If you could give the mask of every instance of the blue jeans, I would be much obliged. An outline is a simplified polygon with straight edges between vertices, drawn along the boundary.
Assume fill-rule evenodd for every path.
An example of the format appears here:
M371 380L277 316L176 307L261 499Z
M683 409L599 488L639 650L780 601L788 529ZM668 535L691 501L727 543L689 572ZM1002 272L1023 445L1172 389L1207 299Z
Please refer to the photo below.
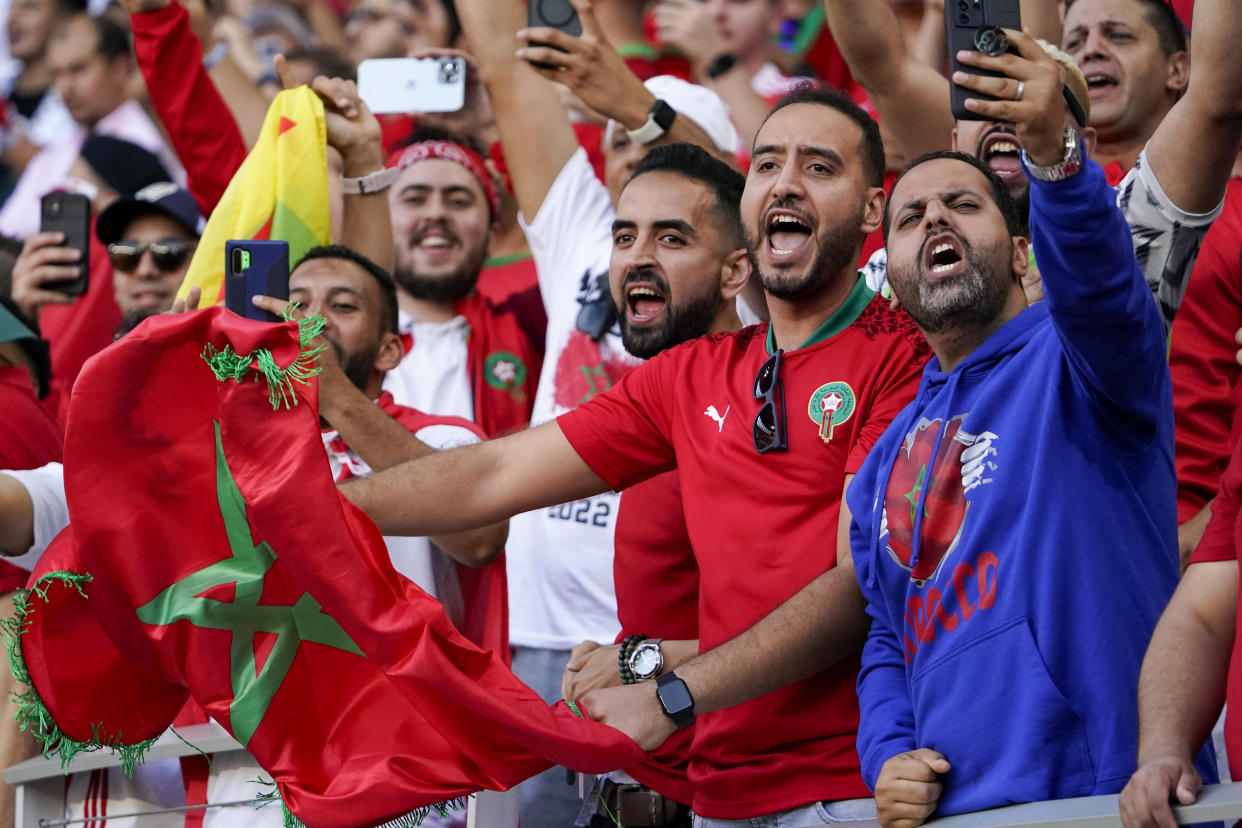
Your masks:
M713 819L694 815L693 828L811 828L828 824L877 819L875 799L861 798L826 802L818 802L785 811L739 820Z
M578 785L567 783L567 770L561 767L554 767L520 783L517 787L519 798L519 816L521 828L572 828L583 804L578 792ZM512 671L550 704L562 699L561 682L564 669L569 660L571 650L554 650L524 647L513 650Z

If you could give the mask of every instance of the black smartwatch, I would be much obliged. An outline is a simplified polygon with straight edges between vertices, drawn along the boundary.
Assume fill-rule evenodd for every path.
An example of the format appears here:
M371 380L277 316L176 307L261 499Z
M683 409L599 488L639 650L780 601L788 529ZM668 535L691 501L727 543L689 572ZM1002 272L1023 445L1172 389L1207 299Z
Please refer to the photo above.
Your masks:
M671 671L656 679L657 688L656 693L664 713L671 718L679 729L694 723L696 717L694 711L694 700L685 682Z
M635 130L627 130L627 134L632 141L639 144L648 144L658 139L670 129L676 117L676 112L668 103L658 98L649 110L648 119L644 125Z

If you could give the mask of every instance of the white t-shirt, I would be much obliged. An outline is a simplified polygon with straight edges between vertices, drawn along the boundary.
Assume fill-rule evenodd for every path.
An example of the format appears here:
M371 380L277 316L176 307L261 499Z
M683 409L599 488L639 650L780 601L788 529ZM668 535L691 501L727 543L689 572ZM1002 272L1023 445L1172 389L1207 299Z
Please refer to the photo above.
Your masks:
M616 325L597 342L575 326L583 304L608 292L607 277L612 244L611 225L615 215L607 190L596 177L584 151L579 148L562 169L533 220L519 216L534 258L547 317L546 356L533 407L532 426L551 420L611 386L625 371L641 362L624 350ZM510 603L510 639L514 645L550 649L568 649L584 639L610 643L619 631L612 567L614 532L619 496L611 492L585 500L521 514L512 518L506 550Z
M69 523L63 478L63 465L55 462L34 470L0 470L0 473L16 479L26 490L32 502L34 544L24 555L4 558L5 561L28 571L33 570L49 544Z
M402 309L398 314L398 328L400 335L412 337L412 347L396 368L388 372L382 387L391 394L397 404L440 416L457 416L473 422L475 418L472 389L469 375L467 342L470 332L469 324L462 315L445 322L416 322Z

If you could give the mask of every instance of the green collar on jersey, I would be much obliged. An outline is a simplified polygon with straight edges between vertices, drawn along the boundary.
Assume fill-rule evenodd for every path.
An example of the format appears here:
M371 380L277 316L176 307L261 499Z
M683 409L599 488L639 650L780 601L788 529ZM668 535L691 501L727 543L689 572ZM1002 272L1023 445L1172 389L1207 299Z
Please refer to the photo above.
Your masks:
M805 348L823 342L841 332L856 320L875 294L867 285L861 273L854 286L843 304L817 328L799 348ZM774 334L769 325L766 343L766 348L769 355L774 354L776 348Z

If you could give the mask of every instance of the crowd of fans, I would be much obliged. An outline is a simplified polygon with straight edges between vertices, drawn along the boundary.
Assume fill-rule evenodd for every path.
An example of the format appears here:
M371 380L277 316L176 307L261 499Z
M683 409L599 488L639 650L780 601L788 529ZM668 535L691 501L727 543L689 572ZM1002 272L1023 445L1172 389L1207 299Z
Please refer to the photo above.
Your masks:
M963 53L950 73L943 21L980 0L572 0L582 34L528 25L526 3L513 0L8 0L0 141L0 547L4 611L68 518L61 461L75 378L88 359L156 314L194 312L200 292L176 298L194 256L224 257L199 240L280 90L308 83L325 108L331 241L291 263L290 299L327 322L318 385L323 444L335 481L384 531L394 568L439 600L464 636L512 657L512 671L550 702L565 697L652 751L648 762L590 781L556 767L520 785L521 825L799 826L878 818L888 828L1011 803L1119 792L1127 825L1172 824L1168 805L1229 774L1226 753L1242 762L1242 726L1229 719L1214 751L1209 733L1242 675L1230 669L1239 583L1235 531L1242 474L1235 423L1242 337L1242 16L1227 0L1025 0L1006 54ZM246 756L152 764L131 781L104 769L68 778L64 815L120 825L126 812L254 798ZM462 57L466 100L459 111L371 114L354 81L364 59ZM53 189L84 193L93 205L87 291L67 295L82 254L40 226L40 199ZM168 824L276 825L278 811L208 807ZM0 724L0 764L34 755L30 739ZM969 90L971 118L954 118L950 83ZM0 823L12 818L12 790L0 788Z

